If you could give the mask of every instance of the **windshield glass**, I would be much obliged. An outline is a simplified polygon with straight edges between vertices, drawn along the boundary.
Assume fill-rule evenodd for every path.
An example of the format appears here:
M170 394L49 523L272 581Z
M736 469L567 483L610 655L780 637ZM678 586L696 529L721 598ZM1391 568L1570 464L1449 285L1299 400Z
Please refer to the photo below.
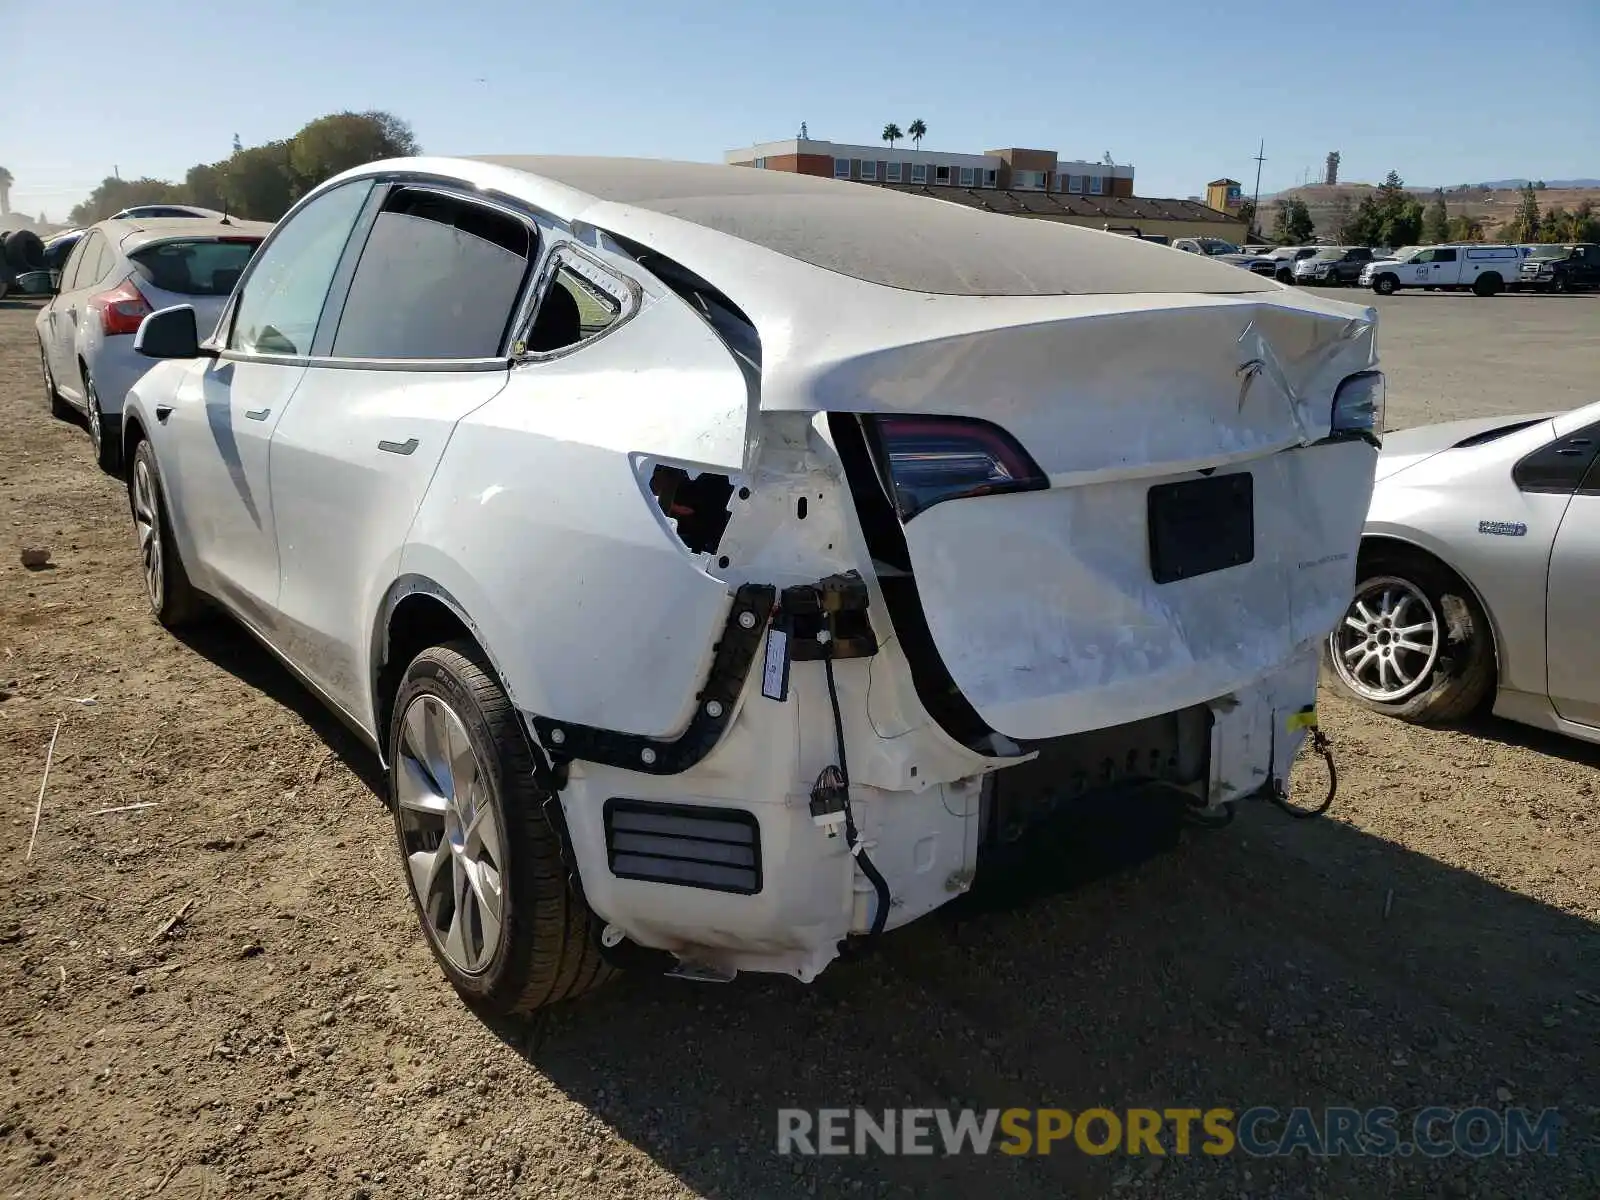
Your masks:
M1241 253L1239 247L1221 240L1212 238L1202 238L1197 240L1202 252L1208 255L1233 254Z
M1347 252L1342 248L1332 247L1319 250L1311 257L1313 261L1334 261L1341 260Z
M1386 255L1386 257L1402 261L1408 260L1425 247L1417 245L1411 246L1404 246Z
M1533 247L1526 256L1531 259L1553 260L1567 257L1570 253L1570 247L1558 245L1541 245Z

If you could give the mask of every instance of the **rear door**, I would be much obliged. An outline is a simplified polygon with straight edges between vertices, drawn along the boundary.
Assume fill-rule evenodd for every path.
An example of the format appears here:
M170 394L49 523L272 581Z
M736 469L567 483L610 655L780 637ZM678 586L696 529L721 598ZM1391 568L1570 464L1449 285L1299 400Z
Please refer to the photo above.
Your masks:
M1423 282L1428 285L1437 286L1453 286L1463 281L1461 277L1462 266L1458 249L1453 247L1441 247L1425 253L1431 254L1431 263Z
M1547 679L1551 702L1562 718L1600 728L1600 623L1595 620L1595 597L1600 595L1600 425L1591 425L1558 439L1546 453L1555 480L1565 472L1570 480L1578 481L1556 533L1549 566L1546 606Z
M395 186L386 195L364 246L347 254L348 292L330 305L314 359L272 441L270 477L281 577L278 612L280 647L326 695L370 727L370 683L365 674L373 616L396 573L403 542L457 421L495 396L507 383L512 315L531 276L540 240L533 222L514 212L445 187Z

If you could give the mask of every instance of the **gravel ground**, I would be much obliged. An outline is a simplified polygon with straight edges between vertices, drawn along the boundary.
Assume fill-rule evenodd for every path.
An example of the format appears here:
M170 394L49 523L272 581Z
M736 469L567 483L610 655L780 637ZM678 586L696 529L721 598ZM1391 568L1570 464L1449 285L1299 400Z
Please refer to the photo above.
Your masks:
M874 953L834 965L814 986L756 977L717 987L632 977L581 1004L500 1029L479 1023L442 983L413 925L372 760L244 635L222 623L179 642L147 617L121 485L92 468L84 431L47 415L27 303L0 306L0 825L13 847L0 867L0 1197L121 1197L882 1196L1571 1197L1600 1195L1600 827L1600 750L1492 722L1443 733L1382 722L1326 697L1324 720L1339 750L1343 788L1330 820L1296 822L1263 808L1131 871L1008 912L924 922L888 937ZM1394 1106L1509 1104L1562 1110L1559 1156L1423 1159L979 1157L785 1159L773 1153L779 1106ZM1578 403L1600 378L1600 298L1400 296L1380 301L1393 423ZM26 856L41 772L60 721L34 852ZM24 572L19 549L49 546L54 569Z

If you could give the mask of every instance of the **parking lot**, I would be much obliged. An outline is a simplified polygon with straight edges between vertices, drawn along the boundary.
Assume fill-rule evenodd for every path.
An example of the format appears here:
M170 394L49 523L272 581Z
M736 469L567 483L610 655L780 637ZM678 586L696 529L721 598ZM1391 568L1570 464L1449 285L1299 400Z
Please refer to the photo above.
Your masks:
M1547 1197L1600 1194L1600 750L1491 720L1447 732L1383 722L1325 695L1323 717L1340 761L1340 798L1326 821L1293 821L1264 805L1134 870L1005 911L918 923L806 986L762 976L720 987L632 977L585 1002L522 1024L486 1028L445 987L414 925L373 760L260 648L224 623L177 641L148 617L122 485L94 468L83 429L51 419L41 385L31 303L0 303L0 780L8 842L0 890L0 1195L26 1197L908 1196ZM1233 1107L1296 1105L1558 1107L1564 1119L1557 1157L1420 1159L1083 1156L785 1159L773 1154L779 1107ZM1457 416L1560 409L1600 398L1600 296L1346 294L1378 303L1391 428ZM52 569L24 571L21 548L48 547ZM54 732L50 771L33 838L37 796ZM1302 763L1300 785L1317 788L1320 768Z

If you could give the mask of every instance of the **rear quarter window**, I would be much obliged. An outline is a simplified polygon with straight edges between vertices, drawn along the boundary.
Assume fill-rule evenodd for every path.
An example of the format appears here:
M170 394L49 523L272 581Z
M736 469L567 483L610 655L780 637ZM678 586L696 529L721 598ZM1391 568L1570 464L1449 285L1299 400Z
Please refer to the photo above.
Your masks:
M129 258L141 280L157 289L176 294L192 296L227 296L231 294L243 270L259 246L259 240L201 241L190 240L157 243L135 251Z

